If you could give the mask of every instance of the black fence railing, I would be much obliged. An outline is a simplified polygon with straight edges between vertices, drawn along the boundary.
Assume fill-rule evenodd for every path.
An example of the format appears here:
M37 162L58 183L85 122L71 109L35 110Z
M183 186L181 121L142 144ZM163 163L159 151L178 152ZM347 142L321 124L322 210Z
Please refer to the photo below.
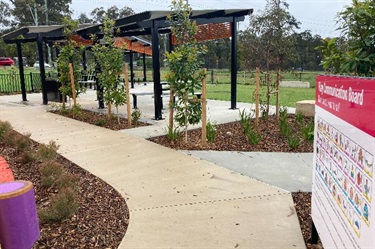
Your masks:
M20 74L0 74L0 93L4 93L9 94L22 92L21 91ZM40 73L27 73L29 74L25 74L25 79L26 91L29 92L37 92L41 91L42 87Z

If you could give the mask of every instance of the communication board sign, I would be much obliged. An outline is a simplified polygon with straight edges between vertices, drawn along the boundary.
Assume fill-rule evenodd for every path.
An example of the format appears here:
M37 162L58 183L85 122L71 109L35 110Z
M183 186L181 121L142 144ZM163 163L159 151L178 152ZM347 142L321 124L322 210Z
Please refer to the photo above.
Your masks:
M375 248L375 196L374 192L375 184L374 159L375 151L375 79L337 76L317 76L316 85L315 128L312 199L312 217L322 242L325 248Z

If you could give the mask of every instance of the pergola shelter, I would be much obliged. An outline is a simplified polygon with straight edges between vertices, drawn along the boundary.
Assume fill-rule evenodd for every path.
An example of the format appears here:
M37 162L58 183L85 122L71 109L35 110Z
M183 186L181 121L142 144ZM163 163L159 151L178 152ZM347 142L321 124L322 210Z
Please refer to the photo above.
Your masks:
M35 42L37 43L38 51L39 65L42 87L43 104L48 104L48 100L47 91L48 87L46 81L44 50L44 45L51 45L55 43L65 42L68 39L74 39L79 44L89 48L93 45L92 39L84 39L78 35L73 35L70 37L65 37L63 33L64 31L64 25L51 25L49 26L26 26L2 36L3 40L8 44L16 44L17 48L22 96L22 101L27 101L22 53L22 44L26 43ZM143 39L138 38L134 36L129 37L123 37L118 43L118 47L125 43L130 43L133 45L126 47L130 54L131 81L133 87L134 83L133 60L132 53L133 55L133 50L144 55L142 60L145 60L145 55L151 55L151 51L150 47L151 43ZM82 55L83 61L83 69L87 71L86 64L86 55L85 50ZM80 24L79 29L85 28L94 25L92 24ZM101 98L99 101L99 107L105 107ZM145 62L144 65L144 81L146 81L146 73Z
M160 63L159 34L169 34L169 49L171 51L176 43L171 31L168 16L173 15L174 11L147 11L115 20L116 39L115 43L126 43L130 56L131 82L134 83L133 74L133 67L132 63L133 51L143 53L143 63L145 66L145 54L152 55L154 90L154 120L162 120L162 92L160 72ZM231 102L230 109L236 109L237 100L237 26L239 21L244 21L245 16L249 15L254 11L251 9L229 9L225 10L193 10L191 14L190 19L196 22L198 26L198 33L196 37L197 41L204 41L231 37ZM43 51L43 44L52 42L57 40L66 39L63 35L63 25L55 26L25 27L10 33L3 36L4 42L17 44L20 66L22 97L26 102L26 94L23 69L21 44L28 42L37 42L38 46L39 61L42 83L43 103L47 105L48 101L46 90L45 73ZM89 41L92 35L96 35L98 38L102 38L101 28L104 24L98 24L94 25L81 25L76 32L78 40ZM144 40L136 36L151 35L151 44ZM144 80L146 80L146 72L144 67ZM104 104L99 102L99 107L104 107ZM17 38L23 34L23 39Z
M170 22L167 20L168 16L173 15L174 11L148 11L115 20L115 29L121 31L115 35L118 37L124 37L144 35L151 35L152 47L153 76L154 86L154 101L155 113L154 120L162 120L162 89L160 79L160 61L159 38L159 34L169 34L169 47L171 51L175 43L170 30ZM189 18L197 23L199 30L196 39L200 41L231 37L231 109L236 109L237 101L237 23L244 20L246 16L252 14L253 9L229 9L225 10L193 10ZM92 26L77 30L77 34L81 35L84 38L88 38L94 34L100 37L101 33L100 28L102 24Z

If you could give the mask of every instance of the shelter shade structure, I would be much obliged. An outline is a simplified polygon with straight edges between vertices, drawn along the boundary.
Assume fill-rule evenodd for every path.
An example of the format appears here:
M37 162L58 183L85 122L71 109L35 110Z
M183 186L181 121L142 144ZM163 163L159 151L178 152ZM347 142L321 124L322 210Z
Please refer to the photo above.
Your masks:
M170 34L170 22L166 19L175 12L172 11L148 11L115 20L115 28L121 30L115 35L118 37L124 37L144 35L150 35L152 43L153 79L154 83L155 119L158 120L162 119L161 83L160 74L160 62L159 39L159 34ZM237 93L236 94L237 74L237 23L244 20L246 16L252 14L253 9L224 9L222 10L193 10L190 17L191 20L196 22L199 28L198 36L199 40L217 39L229 37L229 32L232 39L231 80L231 109L236 109ZM100 28L102 24L92 26L78 30L77 33L83 37L88 37L93 34L101 35ZM175 45L173 41L173 36L170 35L170 50Z
M114 31L116 38L116 43L121 44L127 44L126 48L132 52L143 53L143 64L145 67L145 55L152 55L153 72L155 120L162 120L162 110L160 65L159 34L169 34L169 50L171 51L175 45L173 41L173 35L171 35L170 24L168 20L168 16L173 15L174 11L148 11L115 20ZM252 14L253 9L224 9L220 10L193 10L190 17L191 20L196 22L199 28L196 40L201 41L231 37L231 104L230 109L236 109L237 95L237 23L244 20L246 16ZM52 43L59 40L66 40L67 38L63 36L63 25L56 25L53 26L25 27L7 34L2 37L6 43L11 43L20 44L28 42L38 42L39 61L43 88L45 88L45 77L43 51L43 43ZM103 35L101 31L102 24L82 24L76 31L77 36L75 38L83 42L91 42L90 38L94 35L100 39ZM151 43L137 37L147 35L151 37ZM43 104L49 103L45 92L43 91ZM131 72L131 80L134 87L134 73ZM146 71L144 67L144 80L146 80ZM23 97L26 97L26 92L23 92ZM18 38L21 34L24 38ZM132 62L130 63L132 72Z
M71 39L76 40L77 44L89 48L93 45L93 41L88 37L84 38L77 34L72 35L69 37L64 37L64 25L51 25L47 26L27 26L3 35L2 38L6 44L16 44L17 46L18 57L22 56L22 44L26 43L37 42L38 56L40 74L42 89L42 96L43 104L48 104L48 100L46 88L45 55L44 49L45 45L51 45L55 43L61 43L66 42L67 39ZM145 40L135 37L126 38L124 36L123 39L131 40L132 46L125 48L128 50L132 48L139 53L143 53L150 54L150 47L151 43ZM24 66L21 62L19 66L20 79L22 95L22 100L27 102L27 95L24 78ZM86 28L92 26L94 24L80 24L78 29ZM84 52L82 56L84 70L87 70L85 60L86 60L86 56ZM147 72L145 68L143 72ZM22 60L18 60L22 62ZM146 76L144 76L145 80Z

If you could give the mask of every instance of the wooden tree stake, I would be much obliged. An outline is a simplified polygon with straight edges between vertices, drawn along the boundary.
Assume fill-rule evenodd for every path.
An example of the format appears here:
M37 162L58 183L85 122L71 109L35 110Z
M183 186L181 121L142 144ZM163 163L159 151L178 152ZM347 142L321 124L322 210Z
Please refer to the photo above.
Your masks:
M203 71L205 76L202 81L202 94L201 98L202 110L202 145L203 147L207 145L207 140L206 142L207 134L206 126L207 124L207 112L206 91L206 68L204 68Z
M281 69L279 68L277 73L276 88L276 116L277 120L279 119L280 115L280 89L281 73Z
M132 127L131 110L130 95L128 73L127 68L127 64L125 64L124 69L125 88L126 94L127 112L128 127Z
M72 95L74 106L76 106L76 94L75 87L74 76L74 72L72 63L69 63L69 69L71 84L72 91Z
M259 67L257 67L256 70L256 83L255 100L255 114L256 128L258 128L259 122L259 100L260 82L260 74Z
M169 125L168 129L172 129L170 130L173 131L173 128L174 110L173 106L174 102L174 94L172 85L170 85L170 92L169 109Z

